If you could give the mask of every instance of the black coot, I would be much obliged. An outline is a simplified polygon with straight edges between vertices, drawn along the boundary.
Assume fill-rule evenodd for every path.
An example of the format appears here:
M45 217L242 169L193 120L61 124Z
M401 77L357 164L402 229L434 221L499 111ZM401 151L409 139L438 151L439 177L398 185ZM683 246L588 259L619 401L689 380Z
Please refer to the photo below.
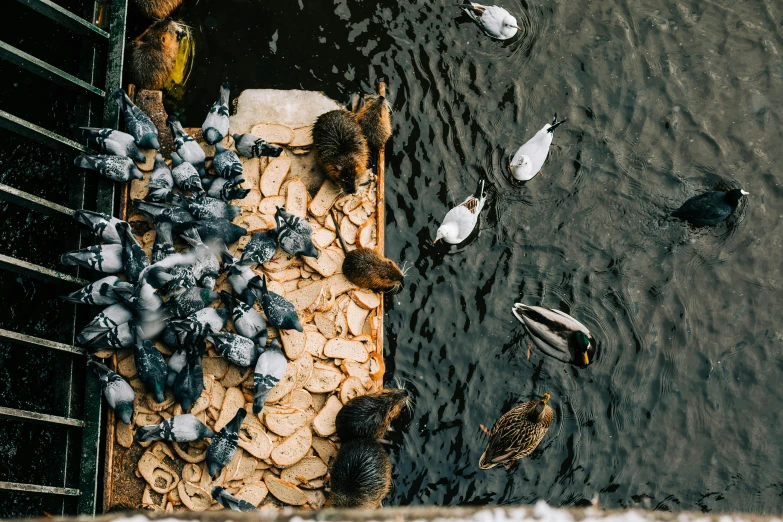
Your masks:
M709 226L717 224L728 218L736 209L741 198L749 193L741 189L735 189L727 192L717 191L712 191L690 198L678 209L671 214L675 217L687 221L691 224L697 226Z

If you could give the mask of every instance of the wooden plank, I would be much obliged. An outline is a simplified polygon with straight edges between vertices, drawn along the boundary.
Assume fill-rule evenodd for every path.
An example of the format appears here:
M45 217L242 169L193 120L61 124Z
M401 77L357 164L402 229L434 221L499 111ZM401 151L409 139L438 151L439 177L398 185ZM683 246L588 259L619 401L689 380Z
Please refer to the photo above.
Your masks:
M68 152L90 153L86 146L55 133L4 111L0 110L0 127L4 128L10 131L36 141L50 147Z
M0 417L10 418L16 420L47 424L56 424L71 427L82 428L86 425L84 421L76 419L50 415L4 407L0 407Z
M385 146L379 149L376 165L376 183L377 191L376 214L376 233L377 251L384 256L385 202L384 198L385 186L384 178L385 174ZM382 357L384 353L384 300L382 296L378 310L379 323L376 339L376 350ZM377 85L377 92L379 96L386 96L386 83L380 80Z
M4 59L26 70L62 87L76 91L81 94L86 94L100 98L106 96L104 91L74 76L35 57L7 43L0 41L0 58Z
M4 255L0 255L0 270L6 270L26 276L52 283L63 283L81 286L87 285L89 281L60 272Z
M53 216L65 215L72 218L74 211L64 206L57 204L7 185L0 183L0 200L2 200L13 203L38 212L42 214Z
M86 350L82 348L27 335L21 334L10 330L0 329L0 341L5 341L22 346L28 347L41 348L49 350L61 351L78 355L86 355Z
M0 481L0 490L9 490L33 493L38 493L68 496L79 496L80 494L79 489L69 488L65 488L17 483Z
M109 34L91 23L61 7L49 0L17 0L21 3L56 22L81 35L100 40L108 39Z

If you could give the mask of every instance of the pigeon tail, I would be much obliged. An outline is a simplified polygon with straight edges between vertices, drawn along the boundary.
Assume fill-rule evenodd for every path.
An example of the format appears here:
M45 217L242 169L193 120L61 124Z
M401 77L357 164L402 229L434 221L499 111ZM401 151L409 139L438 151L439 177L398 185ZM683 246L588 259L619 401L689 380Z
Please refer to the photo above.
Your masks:
M162 429L159 425L151 425L145 426L138 427L135 433L135 437L134 437L137 442L146 442L160 439L161 435Z

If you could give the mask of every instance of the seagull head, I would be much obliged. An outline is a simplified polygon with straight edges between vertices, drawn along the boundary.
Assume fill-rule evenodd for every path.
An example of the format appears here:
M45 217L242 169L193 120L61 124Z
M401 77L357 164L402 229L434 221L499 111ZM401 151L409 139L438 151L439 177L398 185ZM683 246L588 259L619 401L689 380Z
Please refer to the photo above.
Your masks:
M448 243L453 244L458 243L459 229L457 223L452 222L442 223L437 232L435 242L436 242L442 239Z
M527 155L522 155L516 162L512 162L509 166L513 176L515 179L524 181L529 179L532 177L533 171L532 163L530 159Z
M510 15L503 18L503 26L501 30L502 33L509 38L515 35L517 31L523 30L518 25L516 18Z

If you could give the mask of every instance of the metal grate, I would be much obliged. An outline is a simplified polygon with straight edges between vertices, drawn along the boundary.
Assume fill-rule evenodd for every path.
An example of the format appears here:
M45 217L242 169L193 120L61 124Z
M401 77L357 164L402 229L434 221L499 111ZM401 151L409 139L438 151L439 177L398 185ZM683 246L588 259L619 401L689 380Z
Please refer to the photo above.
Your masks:
M77 499L77 513L91 515L96 513L101 425L101 391L96 379L87 378L84 383L74 382L74 370L79 369L83 374L86 364L85 351L74 345L77 316L73 313L62 336L68 342L55 342L0 328L0 341L15 345L18 349L55 351L66 355L69 363L58 369L58 385L67 396L62 415L50 415L10 408L0 407L0 418L64 428L66 437L61 486L0 482L0 490L52 495ZM91 22L48 0L17 0L24 5L82 38L81 65L77 77L0 40L0 58L44 79L52 84L75 92L79 97L79 125L118 128L120 107L110 94L120 86L124 53L127 0L105 0L93 2ZM87 206L111 215L115 215L115 198L114 185L106 180L97 180L96 196L85 202L88 181L83 177L72 182L69 208L0 183L0 199L38 213L53 216L72 216L73 210ZM50 147L75 154L89 151L84 145L4 111L0 111L0 127ZM41 266L0 254L0 269L71 289L88 283L83 279ZM68 469L68 454L74 450L80 456L78 469ZM74 389L84 385L84 405L73 404ZM74 474L78 474L78 488L67 487L73 480ZM83 419L71 418L72 411L83 411ZM99 65L98 55L105 52L105 67ZM77 248L82 246L80 237L74 240ZM102 114L95 108L103 106Z

